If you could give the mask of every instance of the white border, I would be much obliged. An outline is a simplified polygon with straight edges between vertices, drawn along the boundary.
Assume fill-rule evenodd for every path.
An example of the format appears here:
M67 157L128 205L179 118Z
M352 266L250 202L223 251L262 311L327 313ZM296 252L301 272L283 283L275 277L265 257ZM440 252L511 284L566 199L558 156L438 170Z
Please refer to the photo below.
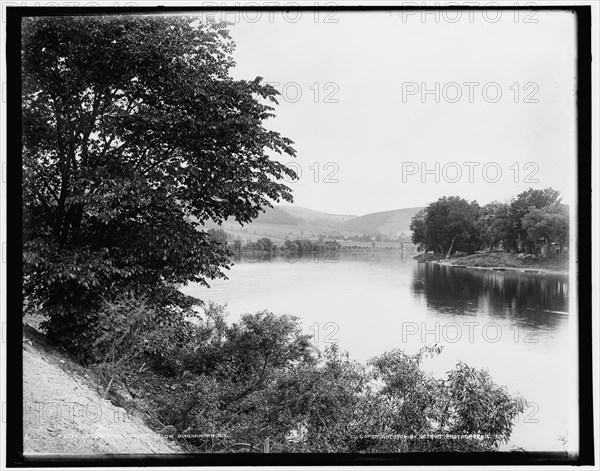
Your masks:
M592 7L592 119L592 254L582 254L582 257L592 256L592 324L593 340L594 434L595 466L581 466L576 469L600 469L599 456L600 441L599 420L599 379L598 350L599 328L598 316L599 310L598 282L600 273L597 255L600 249L600 197L600 164L599 131L600 91L599 87L600 67L600 38L599 34L600 14L600 4L594 0L584 1L540 1L534 2L507 0L485 1L432 1L432 0L366 2L362 1L322 1L308 0L280 1L259 0L255 1L232 0L163 2L140 0L131 1L111 0L74 0L56 1L46 0L24 1L0 1L2 16L2 27L0 33L0 61L2 65L0 75L1 90L0 129L0 242L1 249L0 270L0 324L1 328L0 357L1 378L0 401L2 405L1 437L7 437L5 413L6 409L6 326L7 319L6 300L6 182L7 175L5 170L7 160L6 145L6 63L5 10L6 6L103 6L111 7L120 6L153 6L161 4L165 6L213 6L217 8L221 6L282 6L286 5L301 6L327 5L334 6L347 5L416 6L525 6L529 5L538 6L546 5L553 6L588 5ZM386 466L385 469L430 469L463 470L465 466ZM310 467L287 467L291 469L328 470L339 470L341 466L314 466ZM6 444L3 439L0 443L0 469L5 469ZM530 468L532 466L487 466L488 469L506 469L517 470ZM574 466L536 466L537 469L565 470ZM241 467L218 467L219 470L229 470L246 469ZM11 322L20 320L20 313L12 313ZM574 257L572 257L571 273L575 273ZM577 367L575 369L575 378L570 377L569 382L576 380ZM370 469L366 466L358 466L354 469ZM162 469L195 469L170 467ZM571 287L576 278L571 275ZM576 338L576 329L571 329ZM268 467L264 469L275 469L275 467Z

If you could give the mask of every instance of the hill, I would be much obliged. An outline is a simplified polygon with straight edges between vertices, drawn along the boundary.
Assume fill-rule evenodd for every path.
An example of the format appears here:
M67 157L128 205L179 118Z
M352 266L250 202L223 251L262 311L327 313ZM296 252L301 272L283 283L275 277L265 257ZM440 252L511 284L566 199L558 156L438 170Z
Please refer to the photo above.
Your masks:
M297 206L286 205L288 206L280 206L276 207L291 215L301 219L307 222L311 222L322 225L332 224L334 226L338 226L339 224L351 219L358 217L354 215L349 215L331 214Z
M328 213L297 206L287 205L280 205L273 208L268 208L249 224L242 226L233 220L224 221L221 228L234 237L240 237L244 240L256 240L262 237L269 237L279 242L283 242L287 238L299 238L316 239L321 236L342 239L346 237L350 239L364 235L372 236L379 232L383 235L397 237L403 233L407 235L411 232L409 228L412 217L422 208L408 208L372 213L361 216ZM209 221L204 227L210 228L219 226Z
M265 212L260 214L253 222L253 224L269 224L292 225L300 225L305 221L300 217L295 217L292 212L287 211L282 208L276 206L272 208L267 208Z
M400 233L410 234L410 224L412 217L423 207L415 207L381 212L377 212L350 219L341 224L341 229L348 231L369 234L373 234L377 232L384 234L400 235Z

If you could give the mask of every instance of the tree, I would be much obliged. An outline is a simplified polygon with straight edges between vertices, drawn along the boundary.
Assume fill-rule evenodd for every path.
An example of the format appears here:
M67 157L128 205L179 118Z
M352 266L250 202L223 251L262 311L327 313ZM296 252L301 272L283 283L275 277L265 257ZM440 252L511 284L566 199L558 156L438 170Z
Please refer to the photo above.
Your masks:
M228 240L227 233L222 229L214 229L214 228L207 231L211 241L213 241L221 245L226 245Z
M243 243L241 237L239 237L239 236L235 238L232 245L233 245L233 249L236 254L240 254L242 249Z
M387 405L372 428L374 434L389 433L410 436L392 447L382 451L483 451L496 449L500 443L508 441L512 431L514 419L524 410L526 402L523 398L510 396L505 389L495 384L487 372L472 368L459 361L454 369L448 372L446 379L438 380L421 370L422 359L440 354L442 348L435 345L423 347L418 353L410 355L400 350L392 350L369 361L374 368L375 378L381 381L382 386L378 400ZM435 440L422 440L420 436L434 434L441 436ZM487 435L482 441L467 437L476 434Z
M562 252L563 248L569 241L570 223L569 206L561 203L556 203L550 207L551 228L552 227L550 236L554 242L558 243L560 252Z
M478 244L478 233L475 224L479 216L480 206L475 202L470 203L460 197L443 197L434 202L429 204L425 210L421 210L412 220L411 225L413 232L413 243L423 245L429 250L434 250L441 255L445 255L447 259L454 251L459 250L471 253Z
M285 255L289 255L294 257L294 258L299 256L299 253L300 249L296 242L294 242L288 239L286 239L283 244L283 248Z
M569 234L569 213L568 206L557 202L541 208L542 209L532 206L522 219L522 228L526 233L529 241L534 243L540 239L544 239L545 243L554 242L558 243L561 251L564 244L567 243Z
M514 224L513 229L513 238L515 241L515 250L518 241L524 241L529 240L529 251L531 252L533 249L532 241L528 237L526 229L522 225L523 217L533 208L541 209L555 203L559 203L561 199L559 191L549 188L538 190L530 188L517 196L511 203L511 218Z
M480 236L483 243L493 250L501 244L507 251L515 246L517 240L514 231L514 223L510 209L510 204L506 203L492 202L482 208L480 217L476 224Z
M263 252L271 253L275 248L275 247L272 241L267 237L265 237L258 240L257 239L257 244L258 250L265 251Z
M477 247L486 246L492 250L501 244L505 250L518 250L521 241L529 241L529 250L532 251L535 241L541 237L558 242L562 247L568 240L569 222L568 207L560 203L560 193L552 188L540 190L530 189L520 194L508 203L492 202L482 208L474 201L470 203L458 197L444 197L430 204L424 209L418 212L411 220L412 242L418 245L420 249L432 250L441 255L445 253L447 257L457 250L472 253Z
M153 293L149 303L188 308L194 302L177 291L177 284L194 281L206 284L207 280L223 276L222 269L229 265L227 248L197 229L208 219L218 222L230 217L247 224L274 201L291 201L291 189L278 182L285 175L296 177L293 171L269 157L273 154L296 155L290 140L262 125L273 113L277 92L258 77L251 81L231 79L233 43L223 23L200 23L196 18L135 16L95 17L30 18L23 21L22 54L24 250L25 294L41 301L50 318L48 334L57 338L75 338L91 325L94 312L104 298L122 290Z
M427 229L426 218L427 212L425 208L416 213L411 220L410 229L412 232L411 239L412 243L418 245L420 249L427 251L431 249L430 246L430 242L427 236Z

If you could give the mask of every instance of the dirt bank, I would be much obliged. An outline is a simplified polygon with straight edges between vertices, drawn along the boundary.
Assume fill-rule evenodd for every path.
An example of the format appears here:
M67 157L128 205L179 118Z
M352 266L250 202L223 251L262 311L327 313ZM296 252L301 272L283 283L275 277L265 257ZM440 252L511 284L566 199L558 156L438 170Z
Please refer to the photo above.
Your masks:
M29 328L23 341L23 381L24 455L49 454L147 454L182 453L178 446L165 437L158 434L146 426L141 419L134 417L105 399L95 390L93 378L82 368L77 366L58 352L36 341Z

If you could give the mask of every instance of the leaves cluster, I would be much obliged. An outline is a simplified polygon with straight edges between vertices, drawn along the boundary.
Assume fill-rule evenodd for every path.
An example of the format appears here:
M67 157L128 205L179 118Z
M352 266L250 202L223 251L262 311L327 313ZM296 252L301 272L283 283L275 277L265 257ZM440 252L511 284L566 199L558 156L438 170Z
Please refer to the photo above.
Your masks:
M410 355L400 350L395 350L376 357L365 366L354 361L334 345L323 354L313 347L308 336L302 333L297 319L264 311L245 315L237 322L228 325L223 307L210 304L205 309L203 315L183 325L172 324L168 327L153 327L153 334L143 333L143 339L135 340L144 330L128 329L131 339L121 345L132 345L132 350L121 352L127 370L116 379L144 398L159 427L170 425L181 435L180 440L193 451L209 452L262 450L262 445L268 438L273 452L369 453L425 451L478 451L493 450L510 437L514 421L525 406L525 402L494 383L487 372L473 369L460 362L443 380L435 378L424 372L421 366L423 359L441 353L441 346L424 347L420 352ZM139 345L145 351L140 355L133 355ZM469 436L475 434L486 435L479 439ZM182 327L186 334L176 335ZM141 365L151 365L149 371Z
M536 242L542 239L547 243L556 242L561 247L568 243L569 231L569 207L561 202L559 192L550 188L540 190L528 189L509 202L503 203L494 201L482 207L475 201L470 202L458 197L443 197L432 203L415 215L411 221L412 241L425 250L431 250L442 255L450 255L455 252L474 253L475 250L486 248L494 250L502 246L505 250L516 251L521 244L528 244L529 252L533 251Z
M112 301L122 292L151 293L150 305L187 307L175 286L192 281L203 283L222 275L229 264L227 247L199 227L207 219L219 222L231 217L244 224L252 220L264 208L281 199L291 201L291 190L279 182L283 176L294 177L294 172L271 158L277 154L296 155L290 140L265 127L264 122L272 116L278 91L257 79L235 81L231 76L233 43L224 24L180 16L120 16L30 18L23 21L22 53L24 252L25 295L42 306L50 317L49 335L73 348L85 351L89 343L78 345L93 325L104 300Z

